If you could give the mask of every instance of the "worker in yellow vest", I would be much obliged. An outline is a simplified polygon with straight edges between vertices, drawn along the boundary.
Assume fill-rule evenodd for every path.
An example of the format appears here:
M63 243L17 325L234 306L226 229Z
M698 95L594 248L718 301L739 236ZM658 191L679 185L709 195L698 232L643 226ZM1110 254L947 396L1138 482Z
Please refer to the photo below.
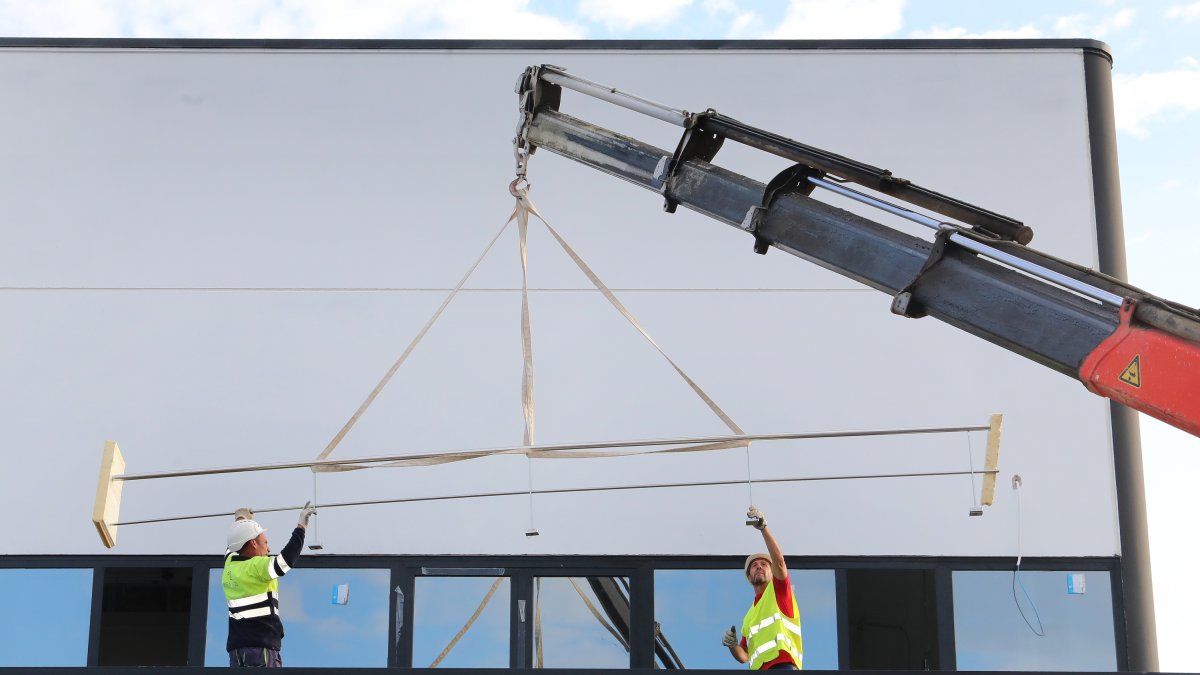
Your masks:
M738 640L734 626L724 633L722 642L739 663L749 663L750 669L802 669L803 656L799 611L784 557L776 540L767 527L765 516L758 508L751 506L747 513L747 521L762 533L767 552L754 554L747 557L744 564L746 578L755 590L755 599L742 624L742 639Z
M302 509L299 521L288 542L278 555L271 555L264 529L253 518L253 513L248 507L235 511L235 521L227 533L227 547L222 578L222 585L228 608L228 635L226 645L231 667L283 667L280 652L284 631L279 616L279 599L278 578L284 576L295 563L302 549L308 519L316 512L310 501Z

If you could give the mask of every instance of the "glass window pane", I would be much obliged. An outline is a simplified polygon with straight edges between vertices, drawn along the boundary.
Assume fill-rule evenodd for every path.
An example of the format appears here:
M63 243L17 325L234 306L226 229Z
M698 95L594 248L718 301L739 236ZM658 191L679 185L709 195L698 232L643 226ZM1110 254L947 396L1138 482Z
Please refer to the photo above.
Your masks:
M413 659L412 667L423 668L436 666L443 668L508 668L510 636L509 630L510 586L508 577L418 577L415 581ZM457 642L451 642L464 629ZM471 620L478 610L478 616Z
M724 669L745 668L734 660L721 642L722 635L732 626L736 626L740 636L742 620L754 600L754 592L741 570L657 570L655 574L655 611L660 630L687 669ZM838 668L836 593L835 576L833 570L788 570L800 611L805 669L834 670Z
M330 667L387 667L390 596L390 569L341 569L299 568L290 570L280 581L280 614L285 634L280 655L285 666ZM225 648L228 631L228 615L221 583L221 568L215 568L210 573L205 666L226 666L230 661ZM337 587L344 585L348 591L345 604L334 602Z
M629 668L628 631L628 579L624 577L543 577L535 579L534 622L534 667L555 668Z
M0 587L5 588L5 600L0 607L0 666L86 666L89 635L93 569L0 569Z
M1083 584L1083 593L1068 592L1069 573L1056 571L1021 571L1016 586L1012 571L954 571L953 576L954 616L957 669L962 670L1031 670L1112 671L1116 669L1115 642L1109 572L1099 571L1083 573L1073 581ZM1039 627L1039 617L1042 637L1033 632ZM1020 609L1014 598L1019 598Z

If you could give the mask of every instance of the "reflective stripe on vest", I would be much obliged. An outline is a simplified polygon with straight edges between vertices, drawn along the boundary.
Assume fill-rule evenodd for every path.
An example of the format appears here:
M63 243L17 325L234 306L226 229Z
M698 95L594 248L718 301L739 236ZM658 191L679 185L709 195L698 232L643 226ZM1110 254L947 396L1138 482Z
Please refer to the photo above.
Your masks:
M222 587L226 598L229 617L236 620L266 616L279 614L279 597L277 577L289 570L280 556L261 556L247 559L235 560L235 554L226 555L222 578Z
M776 601L773 582L747 613L743 622L742 633L747 642L747 652L751 669L759 669L765 664L778 658L781 652L786 651L794 660L798 668L802 666L802 643L799 619L792 619L782 613ZM794 614L799 615L798 606L793 595L789 598Z

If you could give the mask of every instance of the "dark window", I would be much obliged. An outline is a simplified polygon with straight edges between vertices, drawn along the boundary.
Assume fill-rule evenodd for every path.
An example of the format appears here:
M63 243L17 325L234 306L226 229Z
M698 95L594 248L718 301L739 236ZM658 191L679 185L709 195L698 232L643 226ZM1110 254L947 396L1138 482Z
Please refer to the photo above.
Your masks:
M846 574L847 584L850 669L915 670L939 670L936 616L934 597L934 575L932 570L848 570Z
M191 568L105 568L98 654L99 665L183 666L187 663L192 574Z

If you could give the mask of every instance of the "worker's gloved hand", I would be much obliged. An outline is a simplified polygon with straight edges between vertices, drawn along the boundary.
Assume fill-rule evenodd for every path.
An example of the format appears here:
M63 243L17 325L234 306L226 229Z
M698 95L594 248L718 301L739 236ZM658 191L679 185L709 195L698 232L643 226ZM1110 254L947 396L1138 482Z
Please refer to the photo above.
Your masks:
M247 507L241 507L234 511L235 520L253 520L254 514L251 508Z
M307 528L308 522L310 517L316 514L316 510L311 501L307 501L300 513L298 524L300 527Z
M728 648L733 648L738 644L736 631L734 626L731 626L730 629L725 632L722 639L722 644Z
M760 509L752 505L747 512L747 524L752 526L759 530L763 529L768 525L764 515Z

